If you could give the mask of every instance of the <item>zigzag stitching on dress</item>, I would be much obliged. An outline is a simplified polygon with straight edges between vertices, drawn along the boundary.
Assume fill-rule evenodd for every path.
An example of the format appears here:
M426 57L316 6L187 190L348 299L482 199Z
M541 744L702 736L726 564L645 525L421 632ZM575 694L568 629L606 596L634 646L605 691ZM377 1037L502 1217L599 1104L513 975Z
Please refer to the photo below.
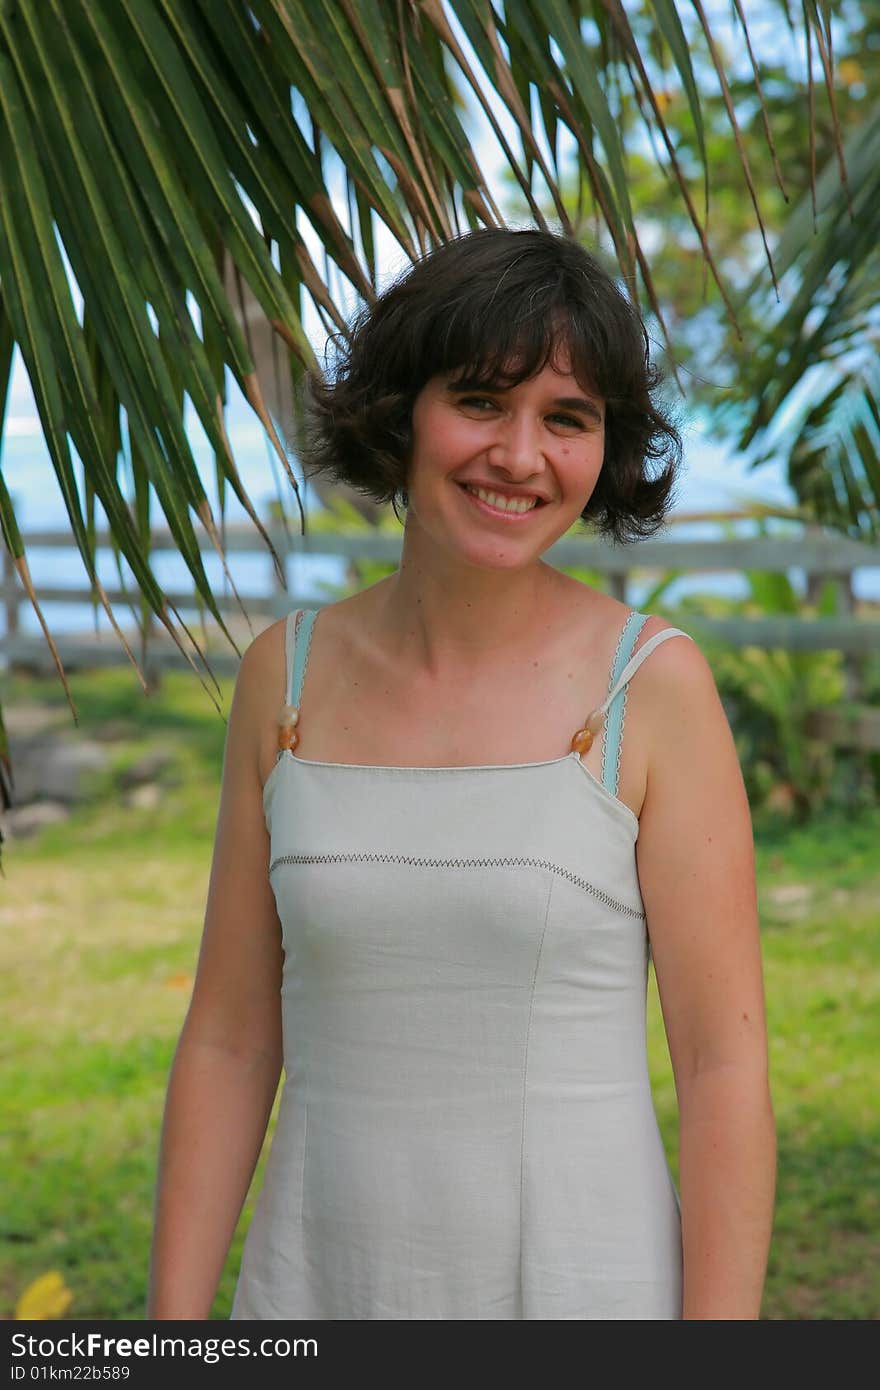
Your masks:
M578 886L604 904L639 920L645 920L645 913L620 902L588 882L563 867L542 859L519 857L491 858L463 858L443 859L390 854L374 852L353 852L349 853L306 854L290 854L277 857L270 865L269 876L279 865L292 864L377 861L375 862L408 864L423 867L461 868L466 867L537 867L549 870Z

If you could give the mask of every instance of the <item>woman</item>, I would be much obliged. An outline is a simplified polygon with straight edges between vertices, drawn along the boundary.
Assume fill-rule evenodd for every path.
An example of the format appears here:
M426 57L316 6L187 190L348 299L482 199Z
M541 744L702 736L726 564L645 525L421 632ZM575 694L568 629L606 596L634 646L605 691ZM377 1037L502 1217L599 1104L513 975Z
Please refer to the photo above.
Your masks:
M617 541L650 534L663 522L679 460L680 438L658 402L643 323L598 262L573 241L550 233L487 228L443 245L407 272L358 318L330 382L313 382L308 464L406 508L402 560L396 573L351 598L270 625L242 659L230 714L217 833L197 979L170 1077L162 1143L148 1317L207 1318L260 1150L283 1065L286 1079L266 1174L246 1241L232 1318L361 1319L758 1318L771 1226L775 1166L750 815L734 745L708 664L688 635L552 568L545 552L583 518ZM654 961L680 1112L680 1201L669 1174L652 1107L644 1047L648 950Z

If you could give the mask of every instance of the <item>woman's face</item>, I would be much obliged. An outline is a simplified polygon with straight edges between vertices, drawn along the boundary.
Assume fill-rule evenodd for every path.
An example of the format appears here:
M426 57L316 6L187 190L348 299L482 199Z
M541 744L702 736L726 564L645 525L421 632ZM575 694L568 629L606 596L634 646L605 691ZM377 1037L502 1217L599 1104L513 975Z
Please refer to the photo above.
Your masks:
M605 403L596 393L584 389L571 374L568 353L561 352L536 376L504 390L470 389L453 375L431 377L415 400L412 423L413 444L406 484L408 499L407 524L411 518L439 544L463 551L472 562L494 565L523 562L541 555L575 524L595 487L603 463ZM500 497L537 501L525 511L502 511L499 506ZM483 499L473 494L476 485L483 491Z

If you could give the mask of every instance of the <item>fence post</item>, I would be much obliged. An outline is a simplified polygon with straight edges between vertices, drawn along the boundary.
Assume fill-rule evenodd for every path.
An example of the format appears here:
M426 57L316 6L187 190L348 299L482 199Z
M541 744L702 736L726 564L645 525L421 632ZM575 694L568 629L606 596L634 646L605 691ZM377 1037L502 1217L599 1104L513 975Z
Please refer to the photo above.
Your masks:
M866 658L863 653L849 652L844 654L845 689L846 699L856 702L864 697L866 666ZM851 571L829 576L836 582L837 615L850 618L854 616L855 606Z
M273 621L284 614L288 606L285 597L290 591L290 586L285 587L275 565L270 558L268 562L270 566L271 587L274 604ZM266 528L280 561L282 569L286 577L288 564L286 547L284 543L284 534L271 508L265 522ZM294 554L291 563L295 574L298 556ZM293 584L294 593L297 589Z
M805 569L805 599L807 604L814 607L818 605L821 595L823 586L828 578L827 574L811 572ZM803 536L805 540L815 537L821 537L823 533L823 527L814 521L806 521L803 526Z
M626 606L627 600L628 576L626 572L617 573L615 572L609 576L609 586L611 594L622 603Z
M19 589L17 573L12 557L4 544L3 551L3 563L2 572L4 595L5 621L5 636L11 636L17 635L19 630L18 616L19 600Z
M159 625L151 608L146 616L144 631L143 651L144 677L147 695L157 694L161 689L161 662L157 655L154 660L151 651L152 640L159 630Z
M852 572L848 570L829 573L812 573L805 570L805 595L807 603L813 606L817 606L824 585L830 581L835 585L836 616L849 618L854 615L855 603L852 582ZM845 653L843 658L845 691L845 699L858 702L864 695L865 658L857 653ZM823 535L823 527L815 522L809 522L804 525L804 537Z

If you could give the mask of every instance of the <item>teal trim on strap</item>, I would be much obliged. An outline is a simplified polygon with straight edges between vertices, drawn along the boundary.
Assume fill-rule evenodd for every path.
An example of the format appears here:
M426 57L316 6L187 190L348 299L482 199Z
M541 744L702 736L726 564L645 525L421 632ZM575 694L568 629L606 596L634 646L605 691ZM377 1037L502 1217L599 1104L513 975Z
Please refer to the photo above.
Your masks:
M303 682L312 628L317 615L317 610L303 609L298 630L295 637L291 679L291 696L290 703L298 707L301 699Z
M619 752L623 723L626 688L625 684L613 698L606 712L605 721L605 734L602 773L602 783L611 794L617 796ZM613 689L631 656L632 651L639 634L649 615L633 610L622 632L612 672L609 690Z

